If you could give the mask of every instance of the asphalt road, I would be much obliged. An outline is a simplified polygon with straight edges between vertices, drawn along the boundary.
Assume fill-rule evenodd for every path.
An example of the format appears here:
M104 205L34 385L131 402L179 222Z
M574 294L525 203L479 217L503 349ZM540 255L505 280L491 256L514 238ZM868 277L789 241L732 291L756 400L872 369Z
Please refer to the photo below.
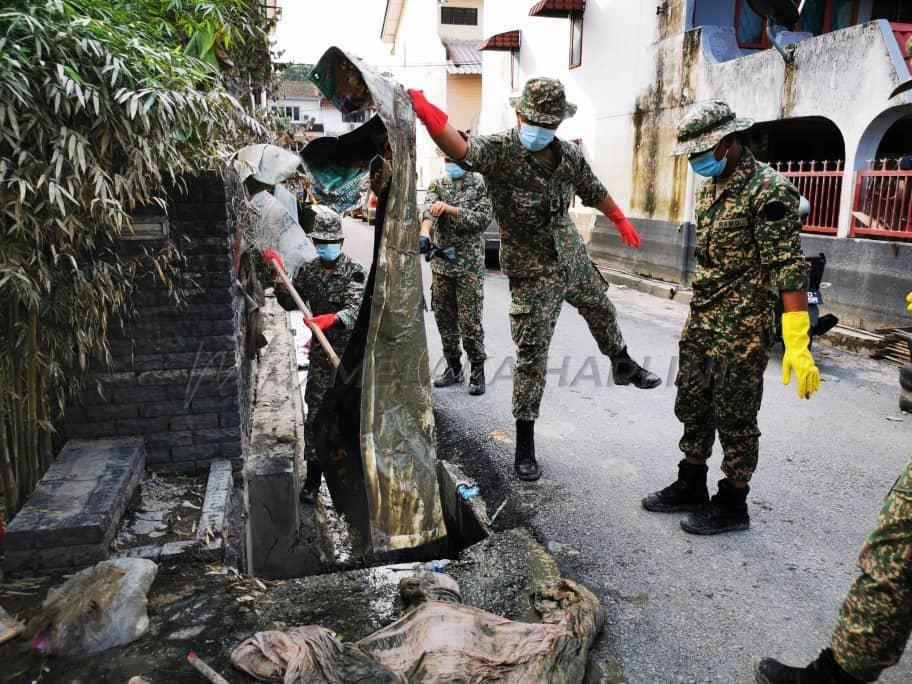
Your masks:
M676 474L680 426L673 414L675 358L687 306L627 289L611 289L630 353L662 376L666 384L650 392L607 384L611 364L599 353L581 316L565 304L550 348L550 374L536 429L536 447L545 474L538 483L521 483L512 477L513 426L509 367L514 351L509 335L507 278L490 271L485 283L485 319L489 388L484 397L470 397L462 387L433 391L443 457L457 461L481 483L490 512L507 502L496 525L527 524L557 559L564 575L590 587L604 604L607 623L592 656L592 682L750 682L752 656L771 655L795 664L806 664L825 646L844 594L856 574L855 559L886 494L909 456L912 416L898 412L898 369L815 342L814 352L824 383L811 401L798 401L794 387L781 386L778 349L769 364L760 419L762 455L748 497L753 527L747 532L704 538L688 535L679 528L680 516L650 513L640 507L640 497L669 483ZM347 251L368 265L370 230L366 224L346 219ZM884 682L912 682L912 653L881 677ZM426 317L432 365L440 362L440 343L431 312ZM710 478L719 479L719 444L710 463Z

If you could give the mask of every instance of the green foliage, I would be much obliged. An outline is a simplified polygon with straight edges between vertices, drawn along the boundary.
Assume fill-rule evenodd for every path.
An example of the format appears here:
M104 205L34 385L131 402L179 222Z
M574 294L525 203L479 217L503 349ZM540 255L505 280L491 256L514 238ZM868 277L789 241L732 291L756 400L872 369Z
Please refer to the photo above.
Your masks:
M165 187L179 186L181 177L214 167L226 141L239 139L240 104L226 89L205 52L219 46L230 48L259 34L224 28L224 22L258 1L184 2L180 0L44 1L13 0L0 11L0 336L0 468L9 516L17 510L17 500L29 493L51 459L51 434L68 397L79 391L88 364L108 361L107 328L129 314L138 273L151 271L167 283L180 255L172 245L138 258L119 257L116 249L118 237L130 229L130 212L139 205L164 204Z

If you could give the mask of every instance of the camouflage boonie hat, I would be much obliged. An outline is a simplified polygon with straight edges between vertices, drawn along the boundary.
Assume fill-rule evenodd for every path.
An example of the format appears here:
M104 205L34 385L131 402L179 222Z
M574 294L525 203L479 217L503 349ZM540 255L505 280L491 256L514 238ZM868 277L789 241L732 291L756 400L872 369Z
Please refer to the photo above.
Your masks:
M314 213L313 227L308 236L312 239L331 241L343 240L344 236L342 231L340 215L328 207L323 205L313 205L311 208Z
M557 79L541 77L527 80L520 97L510 98L510 105L532 123L550 125L556 125L565 119L573 116L577 110L576 105L566 101L566 96L563 84Z
M725 101L713 100L696 104L679 122L677 128L677 144L672 152L672 156L700 153L713 149L726 135L749 128L754 124L752 120L738 118Z

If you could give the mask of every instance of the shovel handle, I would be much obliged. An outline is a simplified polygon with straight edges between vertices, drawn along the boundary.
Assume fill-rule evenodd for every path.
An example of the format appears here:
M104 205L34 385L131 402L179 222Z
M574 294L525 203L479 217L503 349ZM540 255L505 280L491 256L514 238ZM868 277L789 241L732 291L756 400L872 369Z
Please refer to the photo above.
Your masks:
M283 282L287 290L298 308L304 314L304 320L327 355L334 368L340 367L340 360L324 333L318 326L313 323L313 315L298 293L291 280L282 266L274 261L272 261L272 266L279 277Z

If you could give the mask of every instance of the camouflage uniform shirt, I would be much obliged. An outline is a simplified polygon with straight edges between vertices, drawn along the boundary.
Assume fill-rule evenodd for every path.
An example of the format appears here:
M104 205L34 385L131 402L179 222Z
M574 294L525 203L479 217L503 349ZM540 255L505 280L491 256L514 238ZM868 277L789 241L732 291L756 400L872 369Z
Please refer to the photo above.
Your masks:
M327 274L320 259L316 259L303 265L294 277L293 282L299 295L311 309L313 315L336 314L341 321L324 333L336 351L341 356L357 317L361 302L366 279L363 268L343 253L335 263L332 271ZM294 302L289 293L279 290L276 294L279 304L287 310L297 310ZM310 353L322 353L322 347L314 342Z
M556 138L551 144L559 159L556 169L551 174L537 161L533 153L522 147L516 129L496 135L470 137L468 153L458 164L468 170L480 172L484 177L500 229L501 239L500 261L503 272L508 276L527 277L578 271L582 263L588 267L590 261L585 245L568 212L574 196L578 195L586 206L595 207L607 197L608 192L592 171L579 146Z
M696 272L692 283L693 295L690 314L683 337L703 337L708 334L728 341L734 338L770 340L773 327L774 306L780 292L804 289L807 269L800 240L801 220L798 213L799 194L792 184L766 164L757 161L749 150L745 149L740 163L717 198L715 179L710 179L699 188L696 201L697 221Z
M434 221L428 209L436 201L442 201L458 208L458 216L444 214L438 218L433 237L434 242L442 248L455 247L457 260L451 263L442 258L432 259L431 266L433 272L453 276L469 274L484 275L484 232L492 218L491 203L487 196L484 182L479 174L467 173L462 179L455 181L446 176L434 181L429 185L426 197L426 209L422 217Z

